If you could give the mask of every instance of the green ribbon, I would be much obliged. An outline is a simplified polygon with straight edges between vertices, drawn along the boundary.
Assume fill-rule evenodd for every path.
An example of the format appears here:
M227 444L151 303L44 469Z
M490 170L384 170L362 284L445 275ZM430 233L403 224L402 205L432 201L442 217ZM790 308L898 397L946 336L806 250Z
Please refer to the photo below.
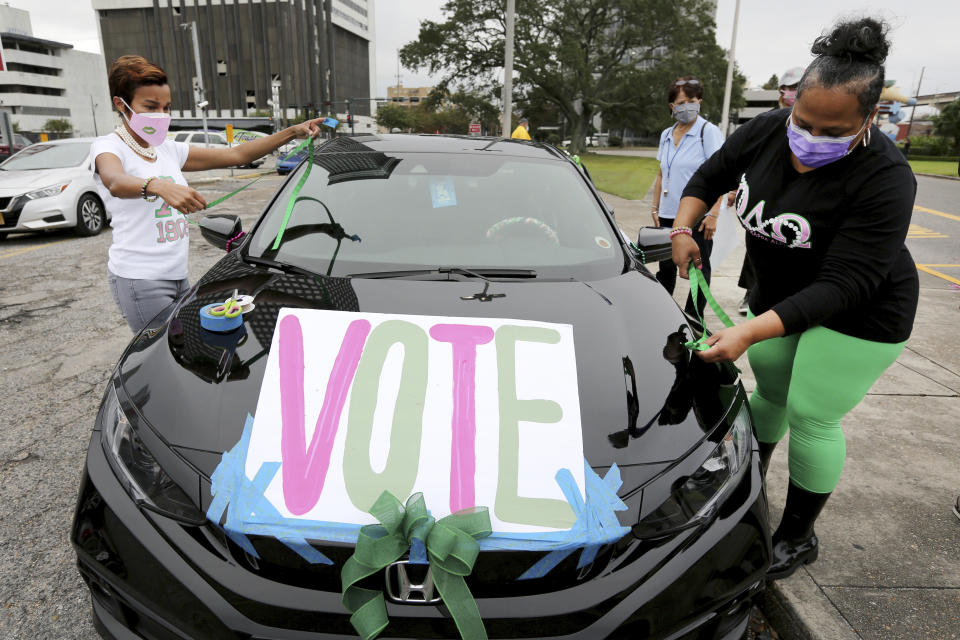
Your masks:
M704 351L710 348L705 342L707 336L705 319L699 314L698 297L701 292L706 300L717 316L726 327L731 327L735 325L728 315L721 307L712 294L706 281L701 271L695 267L692 260L688 267L690 286L690 294L695 312L704 330L700 338L694 341L687 341L684 346L697 351Z
M215 206L236 195L261 179L263 176L261 175L247 184L232 192L217 199L212 202L207 204L206 209L209 209Z
M313 165L314 149L314 137L309 137L283 158L284 160L296 154L305 147L308 147L309 151L308 163L304 172L295 187L287 203L284 216L273 244L271 250L275 251L279 249L287 225L293 209L301 190L309 176Z
M355 551L342 568L342 603L351 614L351 624L363 640L373 640L389 623L383 592L360 588L357 583L398 560L417 540L425 546L435 586L464 640L486 640L487 635L475 601L464 579L472 570L480 551L478 539L491 535L492 529L487 507L476 507L455 513L436 521L428 514L422 493L413 494L404 505L388 491L384 491L369 512L382 524L363 526L359 533Z

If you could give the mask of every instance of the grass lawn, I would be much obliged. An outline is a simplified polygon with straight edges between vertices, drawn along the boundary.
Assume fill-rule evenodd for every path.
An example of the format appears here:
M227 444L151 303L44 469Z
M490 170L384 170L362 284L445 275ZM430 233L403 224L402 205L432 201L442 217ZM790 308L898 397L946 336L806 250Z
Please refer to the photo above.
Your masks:
M600 155L587 153L580 157L589 172L597 189L628 199L641 199L645 196L656 177L659 166L658 161L654 158L623 156Z
M942 175L957 177L958 173L958 162L953 160L949 161L911 160L909 162L912 168L915 173L924 173Z

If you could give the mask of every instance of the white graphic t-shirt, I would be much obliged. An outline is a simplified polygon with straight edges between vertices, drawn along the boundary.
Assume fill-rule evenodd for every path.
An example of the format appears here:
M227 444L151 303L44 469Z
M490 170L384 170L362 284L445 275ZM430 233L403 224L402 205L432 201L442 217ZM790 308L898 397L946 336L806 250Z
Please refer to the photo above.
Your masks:
M140 198L119 198L112 196L95 172L95 180L99 194L112 218L113 240L109 251L108 270L117 276L131 279L178 280L187 278L188 270L189 224L186 217L159 198L152 203ZM103 153L111 153L119 158L126 173L144 180L152 176L187 186L181 170L189 155L188 144L168 140L156 147L157 155L155 162L149 162L127 146L115 132L95 139L91 148L91 161L95 164L96 158Z

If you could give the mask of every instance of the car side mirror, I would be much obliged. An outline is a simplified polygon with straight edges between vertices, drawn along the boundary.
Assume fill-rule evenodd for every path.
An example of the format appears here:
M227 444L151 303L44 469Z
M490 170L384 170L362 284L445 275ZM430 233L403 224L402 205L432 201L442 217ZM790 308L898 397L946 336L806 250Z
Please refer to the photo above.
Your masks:
M671 229L667 228L653 227L642 227L639 232L636 244L641 254L641 261L646 264L672 259L672 244L670 238Z
M220 214L206 215L200 220L199 225L203 238L211 244L218 248L223 249L227 249L227 243L238 236L242 231L242 224L238 216L234 215Z

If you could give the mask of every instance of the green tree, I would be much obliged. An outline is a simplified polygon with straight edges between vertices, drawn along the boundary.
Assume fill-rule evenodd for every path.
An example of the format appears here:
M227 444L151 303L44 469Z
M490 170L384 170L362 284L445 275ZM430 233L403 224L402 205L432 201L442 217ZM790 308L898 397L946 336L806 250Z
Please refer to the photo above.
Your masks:
M378 107L375 117L375 120L378 125L391 131L395 128L402 130L412 129L413 123L410 109L389 102L388 104Z
M955 151L960 150L960 98L942 108L939 115L934 118L934 133L952 141L952 146Z
M762 86L762 89L767 90L775 90L779 88L779 80L777 75L773 74Z
M497 97L488 90L473 89L468 86L458 86L452 92L445 83L436 87L421 105L432 110L439 111L453 108L467 115L471 122L479 122L488 131L499 129L499 122L500 110L494 103Z
M655 69L667 57L724 55L714 42L713 3L703 0L680 3L663 0L517 0L514 67L518 102L534 90L560 110L569 126L572 153L583 152L585 137L594 116L636 97L622 87L624 78ZM485 91L495 91L502 73L505 25L503 0L448 0L443 7L444 22L422 21L418 39L401 48L401 60L407 68L426 68L430 73L443 75L442 84L461 82Z
M44 131L62 136L69 133L73 130L69 120L65 118L60 118L56 119L50 119L46 121L43 127Z
M16 121L12 121L12 128L15 134L16 133L22 133L22 130L20 124Z

